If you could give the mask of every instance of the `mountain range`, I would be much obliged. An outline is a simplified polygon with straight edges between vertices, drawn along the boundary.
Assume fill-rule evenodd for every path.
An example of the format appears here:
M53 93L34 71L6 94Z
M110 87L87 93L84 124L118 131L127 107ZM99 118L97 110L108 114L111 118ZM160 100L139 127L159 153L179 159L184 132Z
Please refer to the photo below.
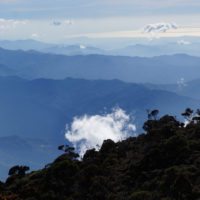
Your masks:
M33 50L29 50L29 45L23 50L11 50L0 48L0 155L2 158L0 164L0 178L4 179L9 168L16 164L27 164L33 169L37 169L52 160L58 153L56 149L59 144L68 143L64 138L66 124L70 124L75 116L104 114L111 112L113 108L119 107L134 115L135 119L134 123L137 127L137 131L141 133L143 123L147 118L146 109L160 109L160 116L167 113L178 116L187 107L198 108L200 96L198 92L200 85L199 76L200 70L199 66L200 58L183 54L153 57L151 58L103 55L88 55L86 50L99 52L102 50L79 46L61 47L60 50L65 50L76 54L80 50L86 51L85 55L77 55L69 56L52 54L50 50L48 53ZM52 46L44 46L40 42L41 48L51 49Z
M158 85L152 84L145 84L145 86L150 88L151 89L156 89L168 91L175 92L175 93L180 95L187 96L192 97L190 98L200 99L200 95L199 91L200 85L200 79L198 79L187 82L183 79L174 84L162 84Z
M60 43L62 44L52 44L39 41L31 39L27 40L15 40L11 41L7 40L0 40L0 47L10 50L32 50L39 51L44 53L48 53L66 55L70 56L71 55L89 55L93 54L108 55L129 56L133 57L137 56L142 57L151 57L165 55L182 54L186 54L194 56L200 56L200 47L199 38L191 37L178 37L170 40L160 38L156 40L134 39L130 39L126 41L120 42L119 43L120 39L113 41L111 46L114 47L111 49L108 45L111 41L106 39L98 42L101 39L96 40L96 43L89 40L83 40L85 39L67 41L66 44ZM104 42L106 45L102 45ZM115 44L120 43L117 45Z
M112 80L108 81L102 80L89 80L68 78L63 80L42 79L28 80L17 77L0 77L0 145L0 150L2 159L0 165L1 172L0 177L4 178L9 167L15 164L22 163L29 165L34 169L39 168L53 158L57 154L56 147L64 142L68 142L64 138L66 124L70 124L75 116L103 114L111 112L112 109L117 106L134 115L137 131L141 131L143 122L147 119L146 109L152 109L156 108L160 110L160 115L167 113L179 116L182 111L187 107L198 108L199 104L199 100L189 97L179 95L173 92L162 90L149 88L143 84L127 83L117 80Z
M195 107L198 106L198 100L187 97L181 96L169 91L154 89L150 89L141 84L127 83L117 80L113 80L109 81L101 80L98 81L68 78L63 80L42 79L28 80L16 77L0 77L0 106L1 110L0 115L0 136L15 135L40 138L45 139L46 137L55 139L58 136L62 136L65 126L65 124L71 122L74 116L79 116L85 114L93 115L103 112L106 107L108 113L113 107L118 106L128 111L137 113L137 121L142 122L146 116L146 109L152 109L156 107L163 113L169 112L170 108L177 114L187 106L192 105Z
M181 54L166 56L161 56L150 58L136 57L116 56L94 55L81 55L73 56L55 55L33 51L11 50L0 49L0 63L2 66L0 72L3 76L8 75L19 76L23 78L34 79L38 78L59 79L63 79L67 77L89 79L99 79L108 80L117 79L128 82L140 83L171 84L175 83L183 78L187 81L191 81L199 78L200 68L199 69L200 58ZM4 74L7 70L8 74Z

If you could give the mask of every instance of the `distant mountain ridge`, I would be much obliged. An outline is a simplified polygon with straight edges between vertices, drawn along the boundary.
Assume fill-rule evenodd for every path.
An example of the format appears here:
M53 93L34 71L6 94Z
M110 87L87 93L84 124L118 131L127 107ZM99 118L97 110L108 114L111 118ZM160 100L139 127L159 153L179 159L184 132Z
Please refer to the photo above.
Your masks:
M106 54L106 51L105 51L101 49L90 46L80 45L54 45L56 46L51 46L51 47L40 50L41 52L48 53L64 55L72 56L75 55L84 55L101 54Z
M29 40L16 40L12 41L8 40L0 40L0 47L9 50L21 50L28 51L32 50L37 51L44 53L58 54L65 55L80 55L99 54L106 54L106 51L102 49L88 45L78 44L69 45L63 44L52 44L38 41L31 39L27 39Z
M50 44L38 41L32 39L28 39L26 40L12 40L14 41L8 40L0 40L0 47L5 49L12 50L38 50L38 51L49 47L54 45L52 44Z
M187 41L183 40L178 40L177 42L173 42L162 44L136 44L127 46L123 48L118 49L114 49L114 50L110 52L110 55L132 56L147 57L152 57L166 55L183 54L187 54L193 56L200 56L200 43L198 42L191 43Z
M74 116L78 116L84 114L96 114L103 111L105 107L109 110L116 106L119 106L126 110L137 112L138 117L137 121L142 123L146 115L146 109L156 107L161 109L163 113L168 112L171 107L176 114L189 105L198 106L198 101L191 98L179 96L174 93L162 90L153 90L140 84L129 83L125 83L118 80L104 81L105 80L93 81L78 79L73 79L69 78L62 80L39 79L33 80L27 80L16 77L0 77L0 106L1 110L0 115L0 136L6 136L15 134L28 137L33 136L37 138L40 137L44 139L48 136L50 138L54 138L58 135L62 134L66 123L71 121Z
M144 39L129 39L129 42L124 40L124 45L118 37L118 40L112 42L108 40L102 40L102 43L107 43L102 46L97 42L96 46L94 41L87 40L86 41L79 39L72 39L67 42L69 43L57 44L52 44L39 41L31 39L23 40L12 40L14 41L6 40L0 40L0 47L11 50L34 50L47 53L66 55L88 55L93 54L110 55L127 56L136 57L134 56L145 57L151 57L165 55L182 54L186 54L194 56L200 56L200 46L199 39L194 37L176 37L178 38L162 39L149 41ZM116 43L122 44L116 47ZM108 42L110 46L106 48Z
M0 49L0 64L5 66L14 71L11 75L19 76L23 78L35 79L38 78L63 79L67 77L77 78L92 79L90 80L101 79L108 80L117 79L128 82L142 83L146 82L160 84L160 83L167 84L175 83L183 77L187 82L199 78L200 70L199 64L200 62L200 58L186 55L184 54L180 54L168 56L161 56L150 58L135 57L115 56L94 55L76 56L70 56L47 54L34 51L27 51L17 50L15 51Z
M183 79L181 80L180 80L175 84L163 84L159 85L149 84L143 84L147 87L151 89L156 89L168 91L175 92L177 94L190 97L196 99L200 99L200 79L198 79L187 82Z

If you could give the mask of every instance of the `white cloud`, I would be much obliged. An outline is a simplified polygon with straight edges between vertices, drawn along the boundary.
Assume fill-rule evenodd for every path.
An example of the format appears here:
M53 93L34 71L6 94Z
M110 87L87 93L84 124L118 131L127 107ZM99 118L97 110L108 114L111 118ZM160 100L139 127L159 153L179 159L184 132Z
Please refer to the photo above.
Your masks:
M155 34L158 33L164 33L168 31L169 30L173 29L177 29L179 27L174 23L168 23L162 22L164 23L159 23L149 24L144 27L144 32L147 33Z
M53 24L55 26L61 26L62 24L62 22L58 21L53 21L52 25Z
M23 20L6 19L0 18L0 31L7 30L7 29L11 29L15 28L19 25L26 25L27 23L27 21Z
M177 44L180 45L190 45L191 43L191 42L184 40L181 40L177 41Z
M31 37L32 33L38 33L40 41L58 43L68 42L70 38L80 37L99 38L146 38L150 37L155 36L159 38L164 37L198 36L200 36L200 28L198 23L193 19L197 19L200 15L196 16L191 16L186 19L182 16L172 16L159 19L162 21L173 21L174 18L176 21L180 25L178 29L169 30L163 34L162 32L152 35L149 33L144 33L143 28L141 28L141 25L150 24L150 22L158 20L156 16L152 17L126 17L108 18L80 19L76 19L73 21L68 18L55 18L55 20L49 19L41 20L11 20L21 22L15 26L15 28L0 29L0 39L26 39ZM63 24L57 27L53 25L53 21L62 23ZM84 41L80 41L76 43L84 43ZM74 25L66 25L71 23ZM66 24L63 22L66 21Z
M37 33L33 33L32 32L31 37L37 39L35 38L39 38L39 34Z
M184 78L181 78L181 79L177 81L178 88L181 90L182 89L187 86L187 83L186 83Z
M64 22L63 23L67 25L73 25L75 23L71 20L64 20Z
M79 45L80 49L84 49L88 48L84 45L80 45L80 47Z
M96 148L102 145L103 141L107 139L111 139L116 142L125 138L131 135L134 135L136 130L136 126L135 125L131 123L131 116L127 115L125 111L119 108L118 109L114 109L112 113L104 115L96 115L90 116L86 115L78 118L78 117L74 118L73 123L72 121L71 127L67 127L66 129L66 133L65 135L66 139L73 143L74 147L79 150L80 156L83 156L87 149Z
M75 23L71 20L61 20L59 21L58 19L57 21L53 21L52 24L52 25L57 26L68 25L72 25Z

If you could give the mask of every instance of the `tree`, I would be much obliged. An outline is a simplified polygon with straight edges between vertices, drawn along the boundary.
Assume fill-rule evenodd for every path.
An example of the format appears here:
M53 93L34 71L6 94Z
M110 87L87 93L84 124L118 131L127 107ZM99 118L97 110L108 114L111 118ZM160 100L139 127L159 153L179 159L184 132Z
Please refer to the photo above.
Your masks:
M200 109L197 109L195 113L195 115L196 116L192 117L192 121L195 123L196 123L200 122Z
M75 152L75 148L73 147L68 146L70 145L60 145L59 147L58 145L58 150L64 151L67 156L71 159L75 159L79 157L80 156L76 153Z
M200 116L200 109L197 109L196 112L197 115Z
M156 120L159 113L159 110L153 110L151 113L151 114L154 119L155 120Z
M152 120L157 120L157 117L159 113L159 110L156 109L151 111L151 110L148 109L146 110L148 115L148 119L150 120L154 119Z
M18 170L19 170L19 166L17 165L18 166L14 166L11 168L10 169L8 173L9 177L10 176L17 174Z
M192 109L188 108L181 114L186 120L191 121L192 119L193 113L194 111Z
M31 169L27 166L23 166L15 165L17 166L12 166L14 167L10 168L8 175L10 176L15 175L22 175L22 176L26 174L26 172L30 170Z

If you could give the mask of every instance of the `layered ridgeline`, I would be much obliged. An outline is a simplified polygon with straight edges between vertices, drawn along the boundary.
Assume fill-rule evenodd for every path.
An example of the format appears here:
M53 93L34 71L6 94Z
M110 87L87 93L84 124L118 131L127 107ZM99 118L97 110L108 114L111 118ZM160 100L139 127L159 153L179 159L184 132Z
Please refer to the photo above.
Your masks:
M77 38L74 40L71 38L68 44L50 44L41 42L34 40L17 40L13 41L5 40L0 40L0 47L7 49L14 50L36 50L42 52L57 54L70 55L84 55L95 54L108 55L133 56L148 57L164 55L180 54L181 53L187 54L195 56L200 56L200 48L199 41L198 37L176 37L174 38L159 38L159 40L149 40L138 38L133 39L127 38L128 39L120 38L109 38L99 39L95 38L93 42L90 37L90 39L82 38ZM114 48L110 49L111 45Z
M20 166L10 171L10 176L5 183L1 183L0 189L1 193L1 199L19 200L23 199L40 200L48 199L73 200L82 200L86 199L91 200L97 199L98 200L142 200L146 199L151 200L195 200L199 199L200 193L200 179L199 175L200 171L200 111L192 114L192 110L188 109L183 115L188 121L187 125L177 121L174 117L167 115L158 119L152 119L150 115L148 120L144 125L145 134L142 134L137 137L131 137L123 141L115 143L111 140L105 140L99 151L92 149L87 151L82 160L77 160L77 155L71 147L64 148L65 153L57 158L56 160L41 170L25 174L29 167ZM63 149L63 145L58 148Z
M64 130L66 123L71 123L71 122L75 116L81 116L85 114L90 115L109 113L114 107L119 107L135 116L135 122L138 128L141 129L143 122L146 118L146 109L151 109L158 108L162 114L169 113L175 115L179 114L186 107L190 106L198 109L199 101L200 100L184 96L178 95L175 93L163 90L155 89L151 89L141 84L127 83L117 80L106 81L104 80L89 80L66 78L68 79L60 80L43 79L29 80L23 79L16 77L0 77L0 106L1 110L0 115L0 136L5 136L16 135L29 138L31 137L45 139L46 137L56 139L54 138L64 136L63 128Z
M199 108L199 100L194 99L178 95L174 93L156 89L151 89L140 84L126 83L117 80L107 81L101 80L97 81L77 79L52 80L48 79L27 80L16 77L0 77L0 155L1 159L0 166L0 179L5 178L10 167L16 164L24 164L28 165L33 169L41 168L44 164L49 162L57 156L56 146L66 141L64 137L65 133L66 124L70 125L74 117L81 117L85 115L90 117L95 116L104 116L112 112L113 108L119 107L135 118L133 122L136 126L138 134L141 130L142 126L147 117L146 109L152 109L156 108L160 110L161 115L168 113L177 115L188 106L195 108Z
M0 75L6 76L7 75L16 75L25 78L33 79L38 78L42 78L63 79L67 77L90 79L107 79L105 80L118 79L126 82L145 83L159 83L168 84L175 83L183 77L187 82L199 78L200 68L199 69L200 58L181 54L177 55L153 57L153 58L134 57L114 56L95 55L75 56L70 56L47 54L41 53L34 51L15 51L0 49Z
M199 91L200 85L200 79L193 80L188 82L186 82L184 78L182 78L175 84L163 84L159 85L149 84L145 84L145 86L151 89L155 89L168 91L175 92L175 93L180 95L187 96L192 97L190 98L200 99L200 95Z

